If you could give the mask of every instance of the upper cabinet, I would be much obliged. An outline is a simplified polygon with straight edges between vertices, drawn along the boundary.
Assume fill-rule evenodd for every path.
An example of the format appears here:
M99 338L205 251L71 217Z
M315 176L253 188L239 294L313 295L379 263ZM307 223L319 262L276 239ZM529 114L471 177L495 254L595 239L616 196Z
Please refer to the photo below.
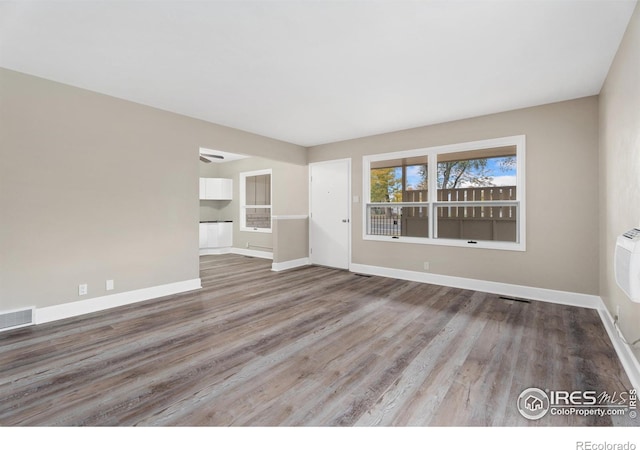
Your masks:
M200 178L200 200L232 200L233 180L224 178Z

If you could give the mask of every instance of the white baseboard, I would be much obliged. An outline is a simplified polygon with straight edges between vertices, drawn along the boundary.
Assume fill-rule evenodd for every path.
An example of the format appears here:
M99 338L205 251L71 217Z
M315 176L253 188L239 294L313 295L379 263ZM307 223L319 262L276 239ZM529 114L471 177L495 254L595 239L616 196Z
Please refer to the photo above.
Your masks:
M309 257L301 258L295 260L291 260L278 263L273 262L272 267L272 271L281 271L299 267L308 265L310 264Z
M602 301L601 302L601 306L598 310L600 317L614 347L623 367L633 386L636 390L640 390L640 364L630 346L624 342L618 334L618 332L614 324L614 320Z
M210 248L200 249L199 252L200 256L209 255L213 255L236 254L245 256L256 257L266 259L273 259L273 253L271 252L262 251L232 247L226 247L222 248Z
M229 253L237 254L245 256L255 257L267 259L273 259L273 253L271 252L261 251L234 247L230 249Z
M71 302L47 307L37 308L35 312L35 323L40 324L104 310L111 308L189 291L201 288L201 280L199 278L130 291L78 301Z
M536 300L594 309L598 309L602 303L599 296L525 286L488 281L413 271L358 264L351 263L349 271L360 273L420 282L472 290L519 298Z
M306 220L308 217L308 215L278 215L276 216L272 216L272 219L277 220Z
M199 252L200 256L209 255L220 255L232 253L232 248L230 247L226 247L222 248L204 248L199 250Z

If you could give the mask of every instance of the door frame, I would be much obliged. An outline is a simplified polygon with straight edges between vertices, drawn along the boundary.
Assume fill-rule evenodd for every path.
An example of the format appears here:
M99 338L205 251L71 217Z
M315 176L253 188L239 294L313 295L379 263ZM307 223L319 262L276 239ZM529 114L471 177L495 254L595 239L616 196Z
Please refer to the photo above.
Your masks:
M312 191L312 167L330 163L345 162L347 163L347 218L348 222L347 251L347 266L346 270L350 271L352 263L352 211L353 211L351 203L352 195L352 158L339 158L341 159L328 160L309 163L309 182L308 186L309 194L309 242L308 251L310 264L314 264L313 257L311 252L312 248L313 236L311 223L312 219L312 208L313 204Z

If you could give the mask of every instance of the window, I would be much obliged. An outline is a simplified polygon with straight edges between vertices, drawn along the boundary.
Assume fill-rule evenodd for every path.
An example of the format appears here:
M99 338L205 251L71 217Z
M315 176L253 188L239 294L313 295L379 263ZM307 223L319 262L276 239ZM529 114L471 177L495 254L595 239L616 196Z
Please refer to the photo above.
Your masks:
M381 236L397 236L428 237L428 173L428 164L426 155L401 159L372 161L370 167L370 184L371 192L368 212L369 226L369 234Z
M469 143L368 156L363 158L364 176L364 240L391 240L418 243L516 250L525 250L524 183L525 140L524 135Z
M244 231L271 232L271 181L272 171L269 169L258 171L240 173L240 230Z

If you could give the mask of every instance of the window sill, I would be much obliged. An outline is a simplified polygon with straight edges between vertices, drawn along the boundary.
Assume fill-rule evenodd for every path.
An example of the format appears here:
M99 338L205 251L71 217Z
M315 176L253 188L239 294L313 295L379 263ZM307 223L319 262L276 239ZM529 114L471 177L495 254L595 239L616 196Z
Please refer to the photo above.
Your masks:
M272 233L272 229L271 228L267 229L263 228L254 228L244 227L240 227L240 231L249 232L264 233L268 233L268 234Z
M440 239L400 236L384 236L368 235L364 234L362 240L369 241L388 242L427 245L431 245L472 248L498 250L515 251L526 251L526 245L522 243L507 242L464 240L450 239Z

